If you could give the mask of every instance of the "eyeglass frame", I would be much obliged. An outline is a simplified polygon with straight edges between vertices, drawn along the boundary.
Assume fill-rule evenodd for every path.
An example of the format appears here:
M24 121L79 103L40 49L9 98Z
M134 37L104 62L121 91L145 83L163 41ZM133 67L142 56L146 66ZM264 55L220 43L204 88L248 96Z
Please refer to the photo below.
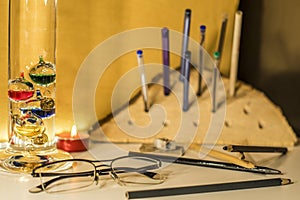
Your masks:
M56 177L34 187L35 188L40 190L29 190L30 192L35 193L43 191L47 191L47 187L51 184L62 179L67 178L72 178L78 176L88 176L90 175L94 177L91 183L92 185L95 181L97 186L99 180L99 176L104 175L110 175L112 179L114 179L118 184L122 185L117 174L119 173L136 172L144 175L149 178L153 177L158 174L147 170L159 169L162 165L162 161L158 159L154 158L150 158L139 156L122 156L113 159L101 160L93 160L76 158L72 159L59 160L52 162L45 163L41 165L34 168L31 173L32 177L40 177L38 178L47 177ZM47 165L51 165L65 162L86 162L90 164L94 167L94 171L76 172L64 172L66 173L60 172L35 172L41 168L47 167ZM125 158L138 158L144 160L153 161L157 162L154 164L146 167L138 168L132 169L134 168L122 168L123 171L119 171L116 173L112 166L113 162L119 160L123 159ZM109 165L105 164L95 165L95 163L101 163L111 162ZM108 167L105 169L96 169L100 167Z

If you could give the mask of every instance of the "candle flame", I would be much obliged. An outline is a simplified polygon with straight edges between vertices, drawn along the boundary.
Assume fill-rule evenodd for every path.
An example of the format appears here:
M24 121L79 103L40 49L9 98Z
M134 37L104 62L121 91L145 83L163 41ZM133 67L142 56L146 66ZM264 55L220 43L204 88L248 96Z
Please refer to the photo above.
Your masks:
M73 125L71 131L71 137L76 137L77 135L77 130L76 125Z

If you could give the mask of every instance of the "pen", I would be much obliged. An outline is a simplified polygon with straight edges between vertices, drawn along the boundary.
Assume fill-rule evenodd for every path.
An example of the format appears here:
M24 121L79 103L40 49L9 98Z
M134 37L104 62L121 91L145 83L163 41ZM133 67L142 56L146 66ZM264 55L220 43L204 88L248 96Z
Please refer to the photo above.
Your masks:
M191 52L189 51L187 51L185 55L185 65L184 70L185 68L185 73L183 74L185 74L184 78L183 82L184 80L183 101L183 111L187 111L189 106L189 98L188 100L189 92L189 87L190 71L190 66Z
M200 28L200 33L201 37L199 49L200 49L199 52L199 70L198 83L198 87L197 96L201 96L202 90L201 86L202 84L202 80L203 66L204 62L203 57L203 51L205 39L205 35L206 27L205 25L201 25Z
M160 160L164 162L180 164L187 165L192 165L196 166L205 167L215 168L233 170L240 171L257 173L266 174L280 174L282 173L278 170L270 168L259 166L255 166L255 168L246 168L235 164L224 162L205 160L197 159L182 157L178 157L162 155L158 155L146 153L134 152L129 152L128 155L131 156L141 156L159 159Z
M230 182L213 184L203 185L186 186L180 187L165 188L145 190L135 191L130 191L126 192L127 199L147 198L154 197L181 195L194 194L201 193L216 192L234 190L250 189L257 188L277 186L287 185L292 183L291 179L279 178L275 178L271 179L251 180L246 181Z
M206 147L198 145L199 144L193 144L189 146L191 149L201 153L200 150L205 150L203 151L208 152L208 155L217 159L228 162L241 166L247 168L255 168L255 165L252 163L248 161L242 160L238 158L233 156L226 153L221 152L216 150L211 149L207 149Z
M283 153L283 154L287 153L288 149L285 147L277 147L259 146L252 146L234 145L227 145L229 146L224 146L223 149L230 152L255 152L260 153L258 152L269 153Z
M142 91L144 103L144 111L147 112L149 111L148 93L148 89L146 83L146 79L144 65L143 55L143 51L142 50L138 50L137 53L138 66L139 66L141 77Z
M220 34L219 39L217 51L221 54L222 54L223 47L224 43L225 36L227 23L228 19L227 16L224 16L222 21Z
M216 95L217 97L217 88L218 70L220 54L219 52L216 52L214 53L215 65L213 69L213 73L212 88L213 88L212 95L212 112L216 112L217 108Z
M164 91L164 95L166 95L166 96L170 94L170 89L169 66L170 61L169 56L169 32L168 28L162 28L161 33L162 31L162 45L163 67L163 75Z
M185 54L188 49L189 34L190 30L191 16L191 9L186 9L185 11L184 24L183 35L182 44L181 61L181 66L180 64L181 69L181 73L180 80L183 80L184 74L185 59Z

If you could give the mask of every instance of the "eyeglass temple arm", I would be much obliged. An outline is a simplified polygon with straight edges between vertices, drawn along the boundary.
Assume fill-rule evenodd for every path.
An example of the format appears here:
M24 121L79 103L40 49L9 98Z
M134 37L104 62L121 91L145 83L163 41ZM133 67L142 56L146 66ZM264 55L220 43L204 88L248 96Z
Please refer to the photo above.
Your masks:
M146 166L148 167L135 168L123 167L115 169L113 171L114 174L126 173L131 172L135 172L145 176L152 179L155 179L155 176L159 174L159 173L148 171L147 170L155 169L158 167L150 166Z
M68 178L74 177L74 175L69 175L71 176L60 176L49 180L41 184L29 189L29 192L32 193L38 193L44 191L44 188L46 188L51 184L55 182L63 179Z
M37 193L41 192L51 184L61 180L64 179L77 177L93 175L94 172L93 171L89 171L89 172L76 173L70 174L60 174L61 176L56 177L45 182L44 183L34 187L30 189L29 188L29 192L33 193ZM45 177L56 176L59 174L55 173L41 173L41 177ZM32 176L36 177L39 177L39 174L35 174ZM107 172L106 174L108 174ZM104 173L103 174L104 176Z
M84 171L86 172L70 173L54 173L56 172L52 173L45 172L39 173L35 173L37 172L30 174L34 177L46 177L61 176L73 177L76 176L74 177L79 176L86 176L93 175L94 171Z

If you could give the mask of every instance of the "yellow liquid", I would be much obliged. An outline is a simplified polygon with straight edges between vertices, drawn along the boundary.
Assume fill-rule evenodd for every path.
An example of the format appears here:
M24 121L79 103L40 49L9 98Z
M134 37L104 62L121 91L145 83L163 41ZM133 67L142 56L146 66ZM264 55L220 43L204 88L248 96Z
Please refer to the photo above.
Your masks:
M38 135L44 132L44 128L43 126L31 125L25 125L23 126L16 126L14 127L14 131L18 134L22 136L29 137L37 136Z

